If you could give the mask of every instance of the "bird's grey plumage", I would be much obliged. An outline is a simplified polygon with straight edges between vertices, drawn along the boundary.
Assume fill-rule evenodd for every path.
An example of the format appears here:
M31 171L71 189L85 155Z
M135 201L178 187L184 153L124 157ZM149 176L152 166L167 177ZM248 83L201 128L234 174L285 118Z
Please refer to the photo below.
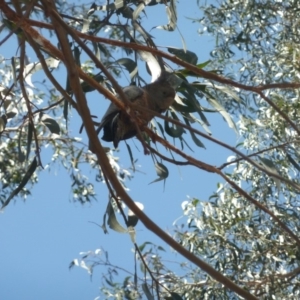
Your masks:
M139 111L137 107L145 107L152 111L161 113L168 109L173 102L175 97L175 91L168 82L166 78L162 77L156 81L141 88L136 86L128 86L123 89L125 95L130 102L136 107L135 112L137 116L143 122L145 126L150 122L153 117L152 112ZM119 141L134 137L137 133L136 124L131 120L129 115L124 111L120 110L115 104L111 103L103 117L97 132L98 134L102 128L103 130L103 135L102 139L109 142L112 141L115 148L118 146Z

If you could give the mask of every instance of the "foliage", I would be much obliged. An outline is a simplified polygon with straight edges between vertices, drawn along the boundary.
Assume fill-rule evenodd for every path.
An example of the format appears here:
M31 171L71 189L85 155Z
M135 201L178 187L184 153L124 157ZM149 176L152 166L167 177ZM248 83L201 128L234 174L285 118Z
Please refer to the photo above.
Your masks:
M105 297L119 299L228 299L294 299L299 297L299 190L299 86L299 38L297 13L300 7L299 1L247 1L235 0L209 4L197 1L203 18L188 20L199 24L199 34L213 36L216 42L209 61L199 63L196 51L187 50L182 38L182 49L167 47L168 52L159 50L152 35L146 30L144 16L152 5L159 12L164 4L169 24L157 24L156 28L171 32L177 29L176 1L114 1L102 6L94 3L79 6L69 2L56 1L55 6L46 0L20 3L13 0L13 6L1 0L0 5L4 17L2 28L8 38L14 33L20 45L18 56L10 60L1 56L0 176L2 187L0 195L3 210L16 195L25 198L30 194L28 186L37 183L39 174L43 169L43 149L51 148L49 168L55 163L61 163L70 173L74 198L83 203L91 201L95 197L94 184L100 181L106 182L109 193L109 202L102 227L106 233L106 222L114 231L130 233L135 249L135 257L141 268L133 273L126 271L123 283L118 282L122 268L111 264L104 250L91 251L74 260L70 266L80 266L92 274L95 267L104 266L102 292ZM96 137L94 126L99 124L89 115L90 94L101 94L127 112L131 107L122 107L114 95L123 93L113 77L120 78L127 71L131 84L141 86L148 81L142 77L143 61L154 81L162 70L172 71L177 94L174 103L165 116L158 114L147 128L141 128L144 134L140 144L145 153L150 153L159 176L152 183L169 180L169 164L194 166L200 174L213 173L219 176L218 188L206 202L195 197L182 202L183 218L175 224L172 239L143 213L126 193L126 180L134 176L136 158L133 149L127 144L128 154L132 164L131 170L121 168L113 149L103 148ZM184 257L179 270L167 261L169 253L151 241L139 246L135 243L134 227L138 219L158 236ZM231 151L231 156L220 167L201 161L191 149L206 146L206 139ZM212 138L209 126L210 113L221 115L228 126L241 137L236 146ZM89 151L88 142L73 135L69 128L82 120L91 144L95 146L95 154ZM115 210L120 212L127 228L122 227L117 220ZM127 217L123 211L123 202L132 210ZM94 180L84 172L93 169ZM64 77L65 87L61 83L55 76ZM32 63L27 62L29 53L34 58ZM43 29L42 36L35 28ZM3 38L1 45L8 42Z

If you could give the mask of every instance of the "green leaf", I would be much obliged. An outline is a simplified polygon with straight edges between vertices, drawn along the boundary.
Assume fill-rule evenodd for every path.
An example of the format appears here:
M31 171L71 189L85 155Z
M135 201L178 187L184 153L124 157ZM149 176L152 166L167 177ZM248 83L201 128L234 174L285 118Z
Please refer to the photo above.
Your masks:
M169 48L167 48L170 53L173 54L182 60L194 65L196 65L198 60L198 58L196 54L195 53L188 50L181 49L168 47Z
M4 115L3 114L0 118L0 133L3 132L6 126L7 121L7 117Z
M94 50L95 55L100 62L101 59L101 53L99 43L93 42L92 43Z
M117 220L114 210L112 206L111 201L109 201L107 206L106 213L108 216L107 224L108 224L110 228L120 233L126 233L127 231Z
M8 119L10 119L16 116L18 114L13 110L6 113L7 120Z
M5 26L10 30L12 31L21 38L24 36L23 31L21 28L17 27L15 23L7 19L4 19L3 17L2 21Z
M83 92L85 93L94 91L95 89L94 87L85 82L82 82L81 85ZM92 74L89 76L99 83L102 82L104 82L104 77L99 73L95 75Z
M181 69L176 72L177 73L181 74L185 77L189 76L198 77L202 77L198 74L197 74L190 70L186 69ZM211 64L211 60L207 60L206 62L198 64L195 66L199 69L202 69L208 65L210 62Z
M138 20L137 19L142 11L144 10L145 6L146 5L142 2L141 2L134 11L132 15L132 19L134 20Z
M300 171L300 167L298 163L292 158L292 156L287 153L286 154L286 155L288 159L295 168L299 171Z
M22 132L22 128L19 133L18 140L18 161L21 163L25 161L26 157L23 151L22 152L21 142Z
M121 14L124 18L129 19L133 19L133 9L131 7L127 6L126 6L124 7L123 7L117 10L117 14Z
M54 119L49 116L45 114L43 114L41 118L42 123L49 129L51 133L60 134L60 129L59 125Z
M276 164L275 164L269 159L258 156L258 157L260 161L260 165L262 165L264 169L266 169L268 172L276 174L276 175L280 175L277 169ZM275 182L279 191L281 184L281 183L279 179L272 177Z
M136 62L128 58L122 58L120 59L119 59L115 62L117 63L124 66L129 73L131 79L137 75L138 70Z
M147 298L147 300L153 300L155 299L153 295L151 293L149 289L147 284L145 283L142 284L142 289L145 294L145 295Z
M175 110L180 112L187 113L195 112L197 110L194 107L190 106L183 105L178 103L179 102L174 101L174 104L173 102L172 106Z
M11 200L23 189L31 177L34 173L37 167L37 160L35 156L29 167L22 180L19 185L10 195L3 204L1 208L1 210L8 205Z
M206 98L210 105L212 106L223 116L227 123L230 128L234 129L235 132L238 133L235 123L232 119L230 115L226 111L224 107L214 98L213 98L210 96L208 94Z
M169 31L173 31L176 29L177 23L177 16L176 5L176 1L174 0L170 0L170 4L168 5L166 5L166 10L168 18L168 22L169 21L167 25L163 25L155 27L158 29L161 29Z
M153 243L151 242L144 242L143 244L138 247L141 253L142 252L143 252L146 246L149 245L153 245Z
M199 147L205 148L205 146L198 138L193 131L189 130L191 136L195 144ZM189 120L186 118L184 118L186 125L191 126Z
M130 145L128 145L128 144L125 139L125 142L129 155L133 171L135 172L135 161L134 161Z
M5 100L4 103L4 110L6 111L12 102L12 100Z
M183 127L179 126L176 124L172 124L172 123L165 120L164 125L166 133L172 137L176 138L180 137L183 133L184 131ZM179 119L175 113L171 113L174 120L179 121ZM168 115L168 110L166 115L167 117Z
M76 64L79 66L81 66L80 57L80 48L76 46L75 45L73 52L74 52L74 56Z
M66 100L64 100L63 114L64 118L66 121L66 127L68 124L68 114L69 102Z
M153 181L148 184L150 184L163 180L164 180L168 177L169 173L167 168L161 163L156 163L155 165L157 176L158 174L158 178Z
M171 296L172 298L170 299L175 300L183 300L183 298L178 294L174 292L171 292Z
M29 121L28 128L27 143L26 159L27 160L28 160L30 152L32 139L33 134L33 130L34 130L33 126Z

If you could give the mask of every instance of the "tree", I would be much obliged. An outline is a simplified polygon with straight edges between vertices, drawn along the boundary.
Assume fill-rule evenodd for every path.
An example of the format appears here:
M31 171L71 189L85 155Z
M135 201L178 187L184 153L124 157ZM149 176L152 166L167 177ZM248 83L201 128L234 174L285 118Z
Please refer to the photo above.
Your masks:
M145 29L143 16L152 5L159 11L165 5L169 23L158 27L170 32L175 30L177 17L176 1L116 1L100 7L96 3L80 6L67 2L41 0L21 3L0 1L4 19L2 29L8 29L2 44L13 34L19 39L19 55L8 63L2 58L1 120L1 172L2 188L0 196L3 210L15 196L28 197L28 185L37 183L43 165L42 153L46 144L53 147L53 159L66 167L71 175L73 193L81 203L90 202L94 197L93 180L84 175L83 161L95 170L95 179L106 183L109 199L102 229L107 232L106 221L112 230L130 233L142 271L125 278L123 284L118 283L113 271L106 277L108 285L101 288L104 295L122 299L155 299L236 299L296 299L299 292L299 204L299 154L297 150L299 130L298 103L298 55L297 13L300 4L296 1L233 1L204 5L197 1L204 18L191 20L199 24L201 34L208 33L216 39L215 49L211 53L211 60L199 63L196 51L187 50L184 41L182 49L167 47L168 52L159 49L152 35ZM100 125L91 116L87 99L91 93L100 93L129 115L137 129L138 147L153 158L158 177L155 181L167 181L171 164L196 168L200 174L213 173L219 177L218 188L206 202L193 197L183 203L184 222L174 227L173 238L147 217L126 192L126 179L131 178L137 167L133 148L126 144L132 166L131 171L121 167L112 149L104 148L97 137L94 125ZM152 111L157 118L146 127L132 110L114 77L121 77L123 68L130 73L131 84L141 86L148 82L141 77L144 61L154 81L162 70L171 72L177 94L174 102L165 115ZM147 242L139 246L135 243L135 226L138 220L182 256L182 271L177 272L165 262L161 247ZM237 145L230 145L213 137L209 129L209 113L220 114L228 125L241 136ZM203 161L191 150L195 147L205 147L205 139L232 152L227 161L220 165ZM90 151L88 145L70 134L71 110L80 117L95 154ZM98 257L99 251L91 251L70 264L84 266L91 274L95 266L103 264L109 267L109 261ZM44 73L40 90L31 82L37 71ZM66 78L65 88L55 76L58 72ZM127 228L119 224L115 211L120 212ZM36 56L35 63L29 63L28 54ZM131 210L128 216L124 213L123 204Z

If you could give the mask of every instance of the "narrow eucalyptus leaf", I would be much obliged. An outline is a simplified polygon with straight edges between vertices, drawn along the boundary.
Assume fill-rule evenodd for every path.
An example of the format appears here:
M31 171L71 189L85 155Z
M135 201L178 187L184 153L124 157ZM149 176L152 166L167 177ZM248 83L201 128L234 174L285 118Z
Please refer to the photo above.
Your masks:
M157 176L158 174L158 178L153 181L148 184L150 184L163 180L164 180L168 177L169 173L168 169L161 163L156 163L155 165Z
M59 135L60 133L60 129L59 125L54 119L49 116L45 114L44 114L41 119L42 123L49 129L51 133L54 133Z
M4 115L3 114L0 118L0 133L3 132L6 126L7 121L7 117Z
M198 74L194 73L194 72L187 69L181 69L176 72L179 73L185 76L185 77L189 76L198 77L202 77ZM196 65L197 68L202 69L206 67L211 61L212 60L208 60L204 62Z
M183 133L184 131L183 127L179 126L176 124L174 124L166 120L165 121L165 130L169 136L176 138L180 137ZM172 113L172 116L174 120L179 121L179 120L175 113ZM167 115L168 117L168 112Z
M4 103L4 110L6 111L12 102L12 100L5 100Z
M125 143L128 151L131 163L133 171L135 172L135 166L133 157L132 153L131 148L125 140Z
M27 171L24 176L19 185L10 195L3 204L1 208L1 210L8 205L11 200L23 189L31 177L34 173L37 167L37 161L36 156L31 163Z
M74 56L76 64L79 66L81 66L80 57L80 48L76 46L75 45L73 52L74 52Z
M137 74L138 70L136 62L128 58L121 58L116 61L116 63L123 65L129 73L131 80Z
M191 136L195 144L199 147L205 148L205 146L198 138L192 130L189 130ZM185 120L186 125L190 126L190 122L185 118L184 120Z
M300 171L300 167L298 163L294 160L290 154L286 153L286 155L288 159L295 168L299 171Z
M142 284L142 289L144 293L147 298L147 300L153 300L155 299L153 295L151 293L149 289L147 284L145 283Z
M69 102L66 100L64 100L63 114L64 118L66 121L66 127L68 124L68 116Z
M22 128L19 133L18 140L18 160L20 163L24 162L26 157L23 151L22 150L21 144L22 132Z
M33 126L29 121L28 126L27 142L26 158L26 160L28 160L31 148L32 139L33 135L33 130L34 130Z
M178 294L174 292L171 292L171 294L172 300L183 300L183 298Z
M91 92L95 90L95 87L92 86L85 82L82 82L81 85L83 92L88 93L86 92ZM95 75L91 75L92 78L99 83L104 81L104 77L99 73Z
M168 47L168 51L172 54L173 54L184 61L185 61L191 64L196 65L198 60L198 57L195 53L188 50L174 48Z
M133 243L135 244L136 242L136 232L133 226L128 226L128 229L127 230L129 235L132 242Z
M17 114L17 112L13 110L6 113L7 120L8 119L10 119L16 116Z
M110 228L120 233L126 233L127 231L117 220L115 213L110 201L109 201L106 212L108 216L107 224L108 224Z
M142 11L144 10L145 6L146 5L142 2L141 2L134 11L133 14L133 20L137 20L137 19Z
M232 119L230 115L225 109L216 99L209 96L208 95L207 100L209 103L211 105L223 116L227 123L230 128L234 129L235 132L238 133L238 131L236 127L235 123Z

